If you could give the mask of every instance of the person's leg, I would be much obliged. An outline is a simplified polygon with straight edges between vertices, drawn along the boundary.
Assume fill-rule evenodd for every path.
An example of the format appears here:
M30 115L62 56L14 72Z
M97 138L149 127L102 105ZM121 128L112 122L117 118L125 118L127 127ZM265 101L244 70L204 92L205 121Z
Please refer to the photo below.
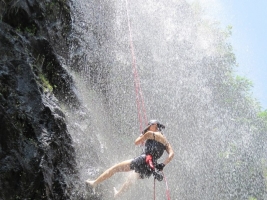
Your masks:
M115 165L112 167L108 169L103 173L95 180L91 181L90 180L86 180L86 183L90 185L94 188L95 187L100 183L105 180L109 178L113 175L118 172L126 172L131 171L130 166L130 164L132 160L127 160Z
M114 186L114 196L115 198L119 196L124 192L139 178L140 178L140 175L138 173L135 172L131 173L128 177L126 181L119 190L118 192Z

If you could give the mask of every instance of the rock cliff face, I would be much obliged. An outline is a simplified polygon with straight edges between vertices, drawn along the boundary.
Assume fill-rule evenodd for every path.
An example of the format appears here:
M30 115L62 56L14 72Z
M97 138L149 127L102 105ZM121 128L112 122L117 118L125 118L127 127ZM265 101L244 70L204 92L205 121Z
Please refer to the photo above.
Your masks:
M64 66L68 56L68 44L67 37L71 29L71 17L67 0L23 0L19 1L1 0L0 6L0 129L0 199L70 199L74 184L75 177L75 156L71 138L67 130L64 115L58 105L58 101L63 101L77 105L78 102L73 89L73 83L71 78Z

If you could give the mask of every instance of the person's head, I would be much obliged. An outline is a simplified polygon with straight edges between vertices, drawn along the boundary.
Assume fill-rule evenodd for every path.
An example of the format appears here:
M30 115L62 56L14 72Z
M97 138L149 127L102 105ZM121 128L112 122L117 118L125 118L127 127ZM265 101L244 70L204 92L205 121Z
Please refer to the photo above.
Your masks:
M157 120L150 120L148 123L147 127L143 130L142 134L146 133L148 130L156 128L156 131L163 131L161 130L165 128L166 127Z

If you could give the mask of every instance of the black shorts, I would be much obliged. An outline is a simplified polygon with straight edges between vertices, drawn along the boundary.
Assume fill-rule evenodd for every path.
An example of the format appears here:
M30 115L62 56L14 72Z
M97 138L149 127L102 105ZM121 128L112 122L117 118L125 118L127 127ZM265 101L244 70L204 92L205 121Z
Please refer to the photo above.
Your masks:
M145 158L146 160L146 155L144 154L141 155L133 159L130 164L130 169L135 170L135 172L140 174L140 178L145 178L145 177L149 178L151 176L152 172L152 171L148 165L146 163Z

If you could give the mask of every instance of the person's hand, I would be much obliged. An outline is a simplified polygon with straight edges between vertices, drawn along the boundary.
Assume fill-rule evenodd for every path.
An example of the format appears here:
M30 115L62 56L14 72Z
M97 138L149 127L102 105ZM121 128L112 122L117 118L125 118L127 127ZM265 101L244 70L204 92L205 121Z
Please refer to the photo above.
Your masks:
M163 175L157 172L153 171L154 178L158 180L158 181L162 181L163 179Z
M162 171L165 166L165 164L163 163L158 164L156 165L156 169L159 169L157 170Z

